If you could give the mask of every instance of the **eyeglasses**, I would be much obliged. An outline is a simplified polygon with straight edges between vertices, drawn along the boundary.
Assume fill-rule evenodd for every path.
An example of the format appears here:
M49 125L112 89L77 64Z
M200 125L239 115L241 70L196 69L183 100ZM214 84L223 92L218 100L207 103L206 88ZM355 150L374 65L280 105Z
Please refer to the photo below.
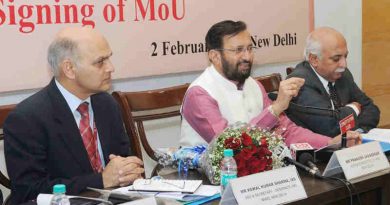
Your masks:
M228 51L232 52L236 55L241 55L245 53L246 51L250 54L252 54L256 51L257 47L253 46L249 46L247 47L240 47L229 49L230 48L226 48L214 49L217 50L224 51Z

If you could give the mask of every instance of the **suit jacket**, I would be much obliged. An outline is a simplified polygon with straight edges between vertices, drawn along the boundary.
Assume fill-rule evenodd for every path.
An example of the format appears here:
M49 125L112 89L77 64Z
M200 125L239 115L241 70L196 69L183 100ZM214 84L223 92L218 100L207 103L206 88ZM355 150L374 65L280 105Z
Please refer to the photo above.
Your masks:
M351 73L347 68L343 75L335 83L336 92L341 102L341 107L336 110L332 110L331 100L328 94L320 80L307 61L304 61L296 66L295 70L286 78L296 77L305 78L305 83L299 92L298 96L292 99L291 103L287 111L289 118L299 125L307 128L317 133L333 137L340 133L338 122L345 117L353 113L355 120L355 128L360 128L367 131L377 126L379 120L380 112L378 108L369 97L365 95L355 83ZM345 106L346 105L353 102L359 102L362 106L361 113L357 116L351 107Z
M103 188L102 173L94 173L89 161L88 155L83 143L79 130L69 106L55 84L54 78L47 87L18 104L16 108L7 118L4 125L4 146L7 169L11 180L12 204L16 204L36 198L39 193L51 193L54 184L66 184L67 194L77 194L89 187ZM109 162L109 154L128 156L130 152L129 140L125 133L119 108L115 100L108 93L99 93L91 96L91 103L104 157L105 163Z

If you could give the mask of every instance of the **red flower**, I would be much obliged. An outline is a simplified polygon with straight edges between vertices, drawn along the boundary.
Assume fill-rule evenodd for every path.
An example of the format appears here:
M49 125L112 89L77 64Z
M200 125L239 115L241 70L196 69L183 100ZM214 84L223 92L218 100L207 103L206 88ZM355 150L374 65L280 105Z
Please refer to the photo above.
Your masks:
M224 147L230 149L236 150L237 149L241 146L241 140L237 138L231 137L229 138L227 138L224 142Z
M246 160L243 159L239 157L234 157L236 161L238 170L245 169L246 165Z
M244 160L249 160L252 156L254 153L252 150L253 149L248 148L244 148L244 150L243 148L239 154Z
M226 148L233 149L234 153L235 153L234 158L237 164L238 173L236 174L240 177L272 169L272 152L268 148L268 143L265 137L261 138L259 142L254 143L252 138L247 132L242 132L240 137L230 137L224 140L224 146Z
M260 160L257 158L253 157L249 162L248 160L248 164L251 171L250 170L251 174L253 173L257 173L261 171L262 171L260 165L262 164L261 160Z
M249 175L250 174L249 170L245 169L241 169L243 170L238 170L238 174L237 172L238 177L245 176Z
M241 136L241 139L244 146L248 146L253 144L251 136L250 136L245 132L243 132Z
M268 147L268 144L265 138L261 138L260 143L261 141L261 145L259 146L264 147Z

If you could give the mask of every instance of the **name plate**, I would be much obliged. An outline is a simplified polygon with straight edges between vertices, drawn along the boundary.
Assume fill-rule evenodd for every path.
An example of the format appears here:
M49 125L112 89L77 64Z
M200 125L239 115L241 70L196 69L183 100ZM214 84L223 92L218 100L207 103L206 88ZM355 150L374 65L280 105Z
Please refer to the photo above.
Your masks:
M375 141L376 142L372 142L337 151L333 154L324 173L325 177L330 174L327 174L327 170L331 170L340 165L347 180L351 180L360 177L373 173L388 169L390 168L389 162L383 152L379 143Z
M264 205L271 204L282 204L295 201L302 199L307 198L307 195L304 188L295 166L289 166L281 168L247 176L234 179L229 181L235 197L238 203L239 204L252 205L256 205L260 204Z

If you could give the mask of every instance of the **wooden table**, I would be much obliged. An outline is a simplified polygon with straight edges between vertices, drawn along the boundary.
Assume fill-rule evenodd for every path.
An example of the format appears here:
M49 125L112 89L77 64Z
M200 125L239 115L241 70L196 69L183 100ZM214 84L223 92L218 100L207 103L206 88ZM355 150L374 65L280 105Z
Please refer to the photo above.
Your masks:
M308 198L291 203L289 204L298 205L318 205L316 204L345 205L350 204L348 190L343 183L333 180L325 180L314 178L314 177L299 170L300 177L305 188ZM362 205L386 205L390 204L390 171L376 173L360 179L352 184L356 187L356 191L359 195ZM205 176L196 171L190 171L188 178L191 179L202 179L206 185L210 183ZM177 173L172 173L163 177L173 179L177 177ZM326 164L320 164L319 167L322 171L325 168ZM358 204L356 196L353 199L354 204ZM219 200L208 203L210 204L218 204Z
M349 193L346 187L342 183L337 181L316 179L308 174L299 171L300 176L308 196L308 198L291 203L293 205L316 205L320 204L339 205L349 205ZM387 172L376 173L361 179L358 181L353 183L360 198L362 205L390 205L390 171L385 171ZM188 179L202 179L205 184L210 184L208 180L205 176L194 170L191 170L188 175ZM157 199L157 203L160 205L179 205L180 203L176 201L167 199ZM82 194L82 196L95 197L99 197L99 193L89 191ZM164 175L163 177L167 179L174 179L178 176L176 172ZM208 203L209 204L215 205L219 203L219 199ZM358 204L356 197L353 198L354 204ZM322 163L319 167L323 169L325 165ZM31 202L25 204L35 204L37 203Z
M335 205L350 205L348 189L341 182L333 180L325 180L314 178L314 177L299 170L299 174L306 191L308 198L291 203L293 205L316 205L320 204ZM357 193L358 193L361 201L361 205L390 205L390 171L383 172L376 173L363 178L353 183ZM211 184L206 177L195 170L191 170L188 174L188 179L202 179L205 184ZM173 200L159 199L157 201L159 205L179 205L180 203ZM170 172L172 173L162 175L165 179L177 179L178 175L177 172ZM219 200L215 200L207 204L215 205L219 204ZM326 164L319 164L319 168L323 170ZM353 199L354 204L358 204L356 196ZM87 195L91 196L91 191ZM94 196L98 196L95 192ZM86 193L83 194L85 197Z
M332 180L323 180L314 178L304 173L300 173L300 176L308 196L308 198L295 202L290 204L303 205L322 204L343 205L350 204L349 195L348 189L341 182ZM353 183L357 193L359 193L360 200L362 205L386 205L390 204L389 195L390 197L390 172L385 172L373 174L363 178L358 181ZM357 198L355 196L353 199L354 204L358 204Z

